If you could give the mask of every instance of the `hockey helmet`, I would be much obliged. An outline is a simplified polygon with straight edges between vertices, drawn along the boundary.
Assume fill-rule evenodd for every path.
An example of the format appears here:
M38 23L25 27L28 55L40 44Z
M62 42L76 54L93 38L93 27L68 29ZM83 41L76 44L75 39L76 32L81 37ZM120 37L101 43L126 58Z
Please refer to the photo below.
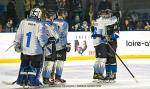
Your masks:
M108 14L112 12L112 7L110 3L106 0L107 1L101 1L98 8L98 12L99 14L104 13Z
M28 16L32 17L41 18L42 12L39 8L34 8L30 11L30 15Z
M59 8L58 12L57 13L58 16L64 16L62 17L68 16L68 15L67 11L63 8Z
M47 10L46 11L46 17L49 18L52 16L56 16L56 11L51 9Z

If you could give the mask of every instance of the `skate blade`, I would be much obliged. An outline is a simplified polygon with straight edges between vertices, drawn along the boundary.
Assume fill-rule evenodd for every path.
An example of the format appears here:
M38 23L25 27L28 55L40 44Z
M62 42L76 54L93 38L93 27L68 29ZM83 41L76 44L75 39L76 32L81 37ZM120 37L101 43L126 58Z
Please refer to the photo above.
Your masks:
M103 80L95 79L92 81L95 83L103 83Z
M63 82L55 81L55 84L58 85L65 85L66 83L67 82Z
M93 81L91 82L97 83L98 81L98 79L93 79Z
M104 83L115 83L117 81L113 80L104 80Z

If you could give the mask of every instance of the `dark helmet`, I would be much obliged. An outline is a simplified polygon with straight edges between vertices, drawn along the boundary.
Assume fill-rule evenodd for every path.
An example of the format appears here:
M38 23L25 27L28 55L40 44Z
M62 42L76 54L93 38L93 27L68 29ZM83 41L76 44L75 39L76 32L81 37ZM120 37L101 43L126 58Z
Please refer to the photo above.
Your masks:
M108 14L112 13L112 7L110 3L106 0L107 1L101 1L98 8L98 15L104 14L102 13Z
M57 13L58 16L67 15L67 10L66 12L65 8L59 8L58 12Z
M48 17L48 18L52 16L55 16L56 15L56 11L51 9L47 10L46 11L46 17Z

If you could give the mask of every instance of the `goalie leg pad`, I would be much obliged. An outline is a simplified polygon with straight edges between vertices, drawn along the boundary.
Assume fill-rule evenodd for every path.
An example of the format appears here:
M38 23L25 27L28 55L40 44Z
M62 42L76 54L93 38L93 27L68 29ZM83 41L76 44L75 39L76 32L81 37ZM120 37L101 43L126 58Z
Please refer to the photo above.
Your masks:
M27 55L21 54L21 62L18 76L16 83L19 85L27 84L28 79L27 79L26 75L24 75L21 73L27 74L29 62L29 57Z
M106 60L106 58L96 58L96 60L94 66L94 72L97 73L103 74L104 72Z
M22 86L24 85L31 86L37 86L41 85L40 81L39 80L39 76L41 68L40 67L40 63L39 63L42 57L39 57L39 55L35 55L33 56L21 54L21 60L22 60L19 73L17 81L17 85L18 84ZM33 63L32 59L37 60L38 60L39 65L38 65L35 63ZM34 65L32 64L36 64L36 66Z

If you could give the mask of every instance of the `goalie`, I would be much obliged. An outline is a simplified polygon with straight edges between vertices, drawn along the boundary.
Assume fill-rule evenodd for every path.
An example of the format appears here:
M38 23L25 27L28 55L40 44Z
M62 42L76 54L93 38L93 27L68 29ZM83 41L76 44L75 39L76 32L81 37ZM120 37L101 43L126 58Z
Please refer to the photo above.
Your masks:
M21 63L18 77L16 81L17 84L23 86L37 86L41 85L41 82L39 80L40 75L42 66L43 58L43 48L46 43L47 43L48 39L47 33L44 28L43 30L44 25L41 23L40 18L42 13L40 9L39 8L35 8L31 10L29 18L22 20L16 33L14 44L15 44L15 51L17 52L21 52Z

